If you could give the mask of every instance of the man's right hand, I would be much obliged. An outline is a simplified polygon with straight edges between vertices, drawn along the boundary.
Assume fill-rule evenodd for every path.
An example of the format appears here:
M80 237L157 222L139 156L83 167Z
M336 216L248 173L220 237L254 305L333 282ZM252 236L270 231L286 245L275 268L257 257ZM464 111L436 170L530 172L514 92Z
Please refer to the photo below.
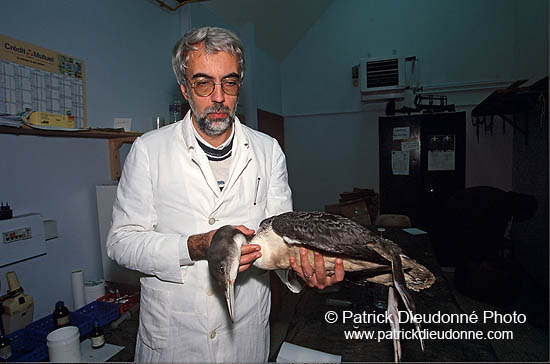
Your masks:
M211 231L204 233L192 235L188 237L187 244L190 258L194 261L201 260L205 260L207 257L208 248L209 248L211 240L217 230L211 230Z

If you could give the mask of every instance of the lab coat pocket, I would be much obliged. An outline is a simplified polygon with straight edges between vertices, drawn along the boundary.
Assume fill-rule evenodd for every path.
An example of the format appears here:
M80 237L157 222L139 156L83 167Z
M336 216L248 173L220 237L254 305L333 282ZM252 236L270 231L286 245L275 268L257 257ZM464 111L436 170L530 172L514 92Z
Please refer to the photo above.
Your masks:
M249 223L248 227L252 229L257 229L262 220L266 218L266 209L267 201L263 199L263 202L257 203L252 206L248 209L249 215Z
M142 278L141 282L140 317L139 333L144 343L152 349L159 349L166 348L168 344L169 334L169 314L167 308L170 302L170 292L157 289L146 284Z

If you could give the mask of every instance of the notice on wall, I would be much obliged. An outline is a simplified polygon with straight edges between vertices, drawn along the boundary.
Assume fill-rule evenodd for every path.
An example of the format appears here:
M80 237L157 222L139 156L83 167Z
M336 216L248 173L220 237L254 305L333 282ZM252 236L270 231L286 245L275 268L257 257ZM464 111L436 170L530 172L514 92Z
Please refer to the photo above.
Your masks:
M396 127L398 128L393 128L393 140L408 140L410 137L410 127Z
M430 135L428 138L428 171L442 171L455 170L455 135Z
M75 117L75 127L85 128L87 123L86 116L85 75L83 61L25 42L8 37L0 34L0 114L19 114L29 108L35 111L45 112L64 115L69 114Z
M404 151L419 151L420 149L420 144L418 140L413 140L415 141L405 141L401 143L401 150Z
M392 175L409 175L409 167L410 155L409 151L392 151Z

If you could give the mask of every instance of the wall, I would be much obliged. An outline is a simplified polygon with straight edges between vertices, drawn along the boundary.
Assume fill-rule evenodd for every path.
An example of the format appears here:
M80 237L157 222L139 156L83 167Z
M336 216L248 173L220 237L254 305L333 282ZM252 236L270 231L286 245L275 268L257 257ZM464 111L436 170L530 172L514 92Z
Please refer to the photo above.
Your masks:
M469 111L489 94L493 89L480 89L479 84L491 82L496 87L504 87L518 77L537 79L548 73L548 4L544 1L489 0L481 2L470 0L458 2L449 0L435 2L424 0L409 2L394 0L335 0L281 64L281 86L290 182L294 192L295 209L313 210L322 209L324 204L337 202L339 193L354 186L379 190L377 157L378 153L377 130L377 117L383 114L383 105L361 104L359 90L351 83L351 68L363 58L397 55L415 56L420 60L417 75L421 86L431 93L448 95L450 104L457 104L457 110ZM507 189L512 188L512 135L510 127L505 135L495 129L496 136L486 137L482 132L479 144L470 117L467 122L467 158L466 185L488 184ZM338 163L336 170L304 168L307 158ZM460 91L462 84L478 84L471 91Z
M0 14L0 33L81 59L85 62L88 117L88 125L96 127L113 127L113 117L131 117L134 130L146 131L151 129L153 115L168 115L168 106L177 88L170 66L171 49L179 35L179 21L177 15L160 9L150 2L130 0L108 1L63 0L41 1L22 0L3 2ZM0 183L0 200L10 202L16 215L31 212L39 212L45 217L57 220L59 238L47 242L47 255L24 262L0 268L1 292L7 289L5 272L15 270L23 287L35 300L35 319L52 312L56 299L64 300L72 309L71 270L83 267L86 279L96 279L102 276L96 207L95 185L112 183L109 173L108 142L104 140L4 135L0 135L3 156L0 160L2 175Z

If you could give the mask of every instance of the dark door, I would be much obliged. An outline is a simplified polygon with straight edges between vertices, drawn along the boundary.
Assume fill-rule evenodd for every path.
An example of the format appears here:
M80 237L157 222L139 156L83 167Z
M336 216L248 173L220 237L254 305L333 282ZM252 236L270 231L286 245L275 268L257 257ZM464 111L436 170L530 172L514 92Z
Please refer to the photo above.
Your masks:
M284 144L284 117L273 113L259 109L257 110L258 120L258 130L267 134L271 136L276 139L283 150L285 149Z

